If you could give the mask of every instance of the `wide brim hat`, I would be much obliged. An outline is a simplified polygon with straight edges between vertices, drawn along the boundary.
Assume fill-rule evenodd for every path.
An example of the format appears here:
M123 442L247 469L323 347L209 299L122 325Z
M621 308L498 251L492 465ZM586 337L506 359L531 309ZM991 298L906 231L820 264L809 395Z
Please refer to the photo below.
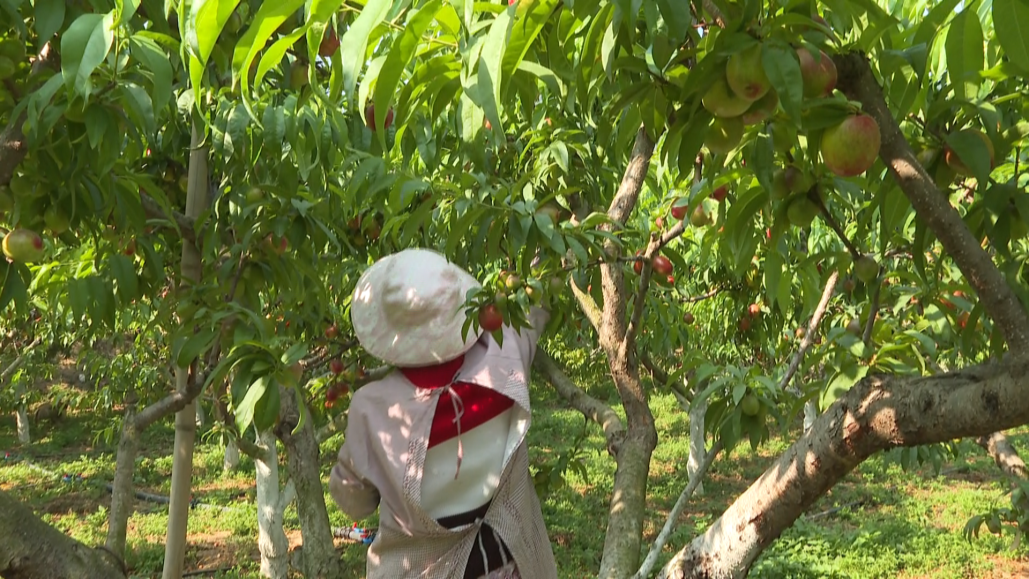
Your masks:
M465 322L464 305L468 290L481 287L476 279L435 251L424 249L407 249L380 259L362 274L354 291L351 309L352 324L359 341L367 352L389 364L399 367L416 367L440 364L457 358L469 350L482 333L469 326L467 337L461 336Z

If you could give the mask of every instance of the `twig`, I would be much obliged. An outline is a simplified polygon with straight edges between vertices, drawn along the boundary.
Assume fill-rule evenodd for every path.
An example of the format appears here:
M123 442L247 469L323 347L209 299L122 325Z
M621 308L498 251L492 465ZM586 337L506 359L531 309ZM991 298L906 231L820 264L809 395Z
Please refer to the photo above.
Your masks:
M19 356L6 368L0 373L0 385L23 364L28 354L32 349L35 346L41 341L42 337L38 336L26 347L25 347Z
M869 313L863 333L862 339L866 346L871 346L872 333L880 305L880 295L882 284L882 278L880 277L877 282L873 292Z
M659 534L640 568L632 579L643 579L648 576L656 563L657 559L675 527L678 520L692 495L716 457L721 451L723 447L723 442L720 438L710 450L677 500L669 514L662 530Z
M819 327L830 300L835 290L839 275L838 270L833 272L827 281L820 300L809 322L800 345L779 385L779 390L784 390L788 385L799 368L804 356L814 341L814 337Z
M686 298L682 301L685 303L695 303L709 299L714 297L726 290L726 287L716 287L716 288L704 294L699 295Z
M860 251L849 239L841 227L832 216L818 192L820 187L816 184L808 191L807 196L811 201L815 202L819 209L823 220L833 229L856 261L863 255Z

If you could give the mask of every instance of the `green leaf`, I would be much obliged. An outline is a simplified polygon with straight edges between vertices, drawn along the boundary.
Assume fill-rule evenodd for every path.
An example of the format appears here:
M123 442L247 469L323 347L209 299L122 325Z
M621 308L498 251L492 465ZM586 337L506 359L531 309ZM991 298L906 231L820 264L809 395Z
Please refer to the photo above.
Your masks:
M498 14L491 26L479 55L477 76L478 84L478 104L483 110L486 116L490 121L494 134L502 134L503 129L501 119L502 110L500 96L503 79L502 68L504 54L513 23L512 15L513 11L509 9Z
M141 0L115 0L115 7L116 15L118 16L117 25L121 26L129 23L131 19L136 13L141 4Z
M9 262L5 259L0 259L0 280L2 280L2 286L0 286L0 312L4 311L10 303L14 303L16 307L27 302L27 286L19 270L25 267Z
M39 38L41 44L47 42L59 31L65 20L66 8L67 3L66 0L35 0L35 31Z
M799 121L801 117L801 105L803 101L803 82L799 62L794 50L783 42L766 42L762 48L762 61L766 74L778 96L784 111L795 121Z
M429 0L426 4L409 16L405 30L395 39L388 52L385 62L376 79L373 99L375 110L375 129L379 136L380 142L385 149L385 131L384 126L389 108L397 91L401 76L410 63L421 43L422 36L442 6L441 0Z
M186 25L186 45L191 54L198 59L201 67L205 66L225 25L238 6L239 0L193 0L190 13Z
M266 375L258 378L251 384L242 400L234 408L237 427L241 433L246 431L253 422L257 404L264 396L269 387L275 388L270 376Z
M991 168L989 153L984 146L981 139L971 132L956 131L948 135L946 139L948 145L972 172L978 183L987 183Z
M692 22L692 18L690 14L690 6L688 2L682 2L674 0L658 0L657 4L661 14L668 28L671 38L675 43L680 44L685 41L690 29Z
M171 84L174 79L171 64L167 55L154 40L137 34L130 39L129 46L131 55L150 71L150 80L153 87L151 97L153 107L156 112L160 110L171 100Z
M980 74L984 67L984 53L983 32L977 15L973 11L965 9L952 20L945 44L948 72L957 98L966 100L974 97L978 89ZM1024 25L1029 31L1029 22Z
M369 0L358 16L340 39L339 57L342 63L344 90L350 102L353 102L358 75L366 60L366 51L369 37L374 27L383 21L392 4L392 0Z
M830 405L838 398L843 395L868 373L869 367L863 365L859 366L855 361L849 360L846 364L835 376L828 385L824 393L820 404L822 408L826 408Z
M243 88L244 104L249 112L253 116L249 98L249 89L250 85L249 72L253 61L279 27L291 16L304 5L304 0L284 0L280 2L269 2L263 3L244 34L235 47L233 54L232 66L234 74L240 79Z
M203 352L209 349L219 334L219 330L211 329L205 329L195 334L186 340L175 355L177 366L181 368L187 367Z
M258 431L264 431L273 427L278 419L281 406L280 389L276 383L266 390L266 393L256 402L253 419L253 424Z
M1029 0L993 0L992 13L995 32L997 38L1006 55L1025 73L1029 73Z
M505 87L507 82L513 75L515 70L519 69L532 44L561 3L561 0L536 0L531 2L525 1L517 2L515 22L511 29L503 59L503 69L502 81Z
M61 38L61 63L64 79L68 87L85 96L91 92L90 75L104 61L112 45L114 33L114 11L105 14L84 14L75 20Z

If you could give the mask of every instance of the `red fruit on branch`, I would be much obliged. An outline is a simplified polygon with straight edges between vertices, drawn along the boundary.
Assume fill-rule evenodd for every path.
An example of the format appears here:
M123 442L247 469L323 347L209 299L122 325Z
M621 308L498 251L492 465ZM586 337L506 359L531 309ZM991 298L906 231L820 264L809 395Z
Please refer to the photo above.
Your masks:
M490 304L483 306L480 310L478 316L479 325L487 332L492 332L501 328L503 324L503 316L495 304Z
M670 276L673 270L673 266L669 259L661 254L653 258L652 265L655 272L661 275Z
M333 359L330 363L330 370L333 374L337 375L341 374L344 370L344 365L342 361L338 359Z

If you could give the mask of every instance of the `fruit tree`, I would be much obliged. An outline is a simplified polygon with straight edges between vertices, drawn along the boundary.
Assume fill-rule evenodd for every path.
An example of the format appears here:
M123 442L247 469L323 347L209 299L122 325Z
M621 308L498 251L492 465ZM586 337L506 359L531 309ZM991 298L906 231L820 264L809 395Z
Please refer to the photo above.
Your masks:
M0 57L0 231L5 259L0 260L0 385L22 365L46 359L46 349L119 335L150 356L134 387L108 390L105 403L125 409L124 421L109 434L119 442L105 549L84 549L0 491L0 534L23 538L0 543L0 573L46 577L45 565L60 565L68 576L121 576L127 523L132 514L132 474L142 431L161 420L177 426L163 577L182 575L198 414L208 408L227 441L256 460L258 500L280 509L295 499L303 536L305 577L341 577L319 473L317 441L345 422L348 393L386 372L358 348L349 324L350 294L362 269L381 256L412 246L435 248L482 280L484 289L467 296L467 327L523 326L532 304L554 312L535 364L541 376L603 431L615 470L606 535L596 571L599 577L744 577L761 552L846 474L877 452L908 462L938 456L951 441L974 436L1005 465L1020 460L999 431L1029 423L1025 357L1029 352L1026 160L1029 62L1029 7L1024 0L870 0L518 1L161 0L5 1ZM696 427L685 503L711 463L742 442L757 446L803 411L806 431L703 532L687 543L668 545L676 509L651 546L644 539L650 466L658 438L649 396L672 390ZM607 383L586 389L567 378L560 353L583 343L602 351ZM268 576L283 576L281 516L260 519ZM277 443L291 484L279 491ZM26 391L0 404L22 406Z

